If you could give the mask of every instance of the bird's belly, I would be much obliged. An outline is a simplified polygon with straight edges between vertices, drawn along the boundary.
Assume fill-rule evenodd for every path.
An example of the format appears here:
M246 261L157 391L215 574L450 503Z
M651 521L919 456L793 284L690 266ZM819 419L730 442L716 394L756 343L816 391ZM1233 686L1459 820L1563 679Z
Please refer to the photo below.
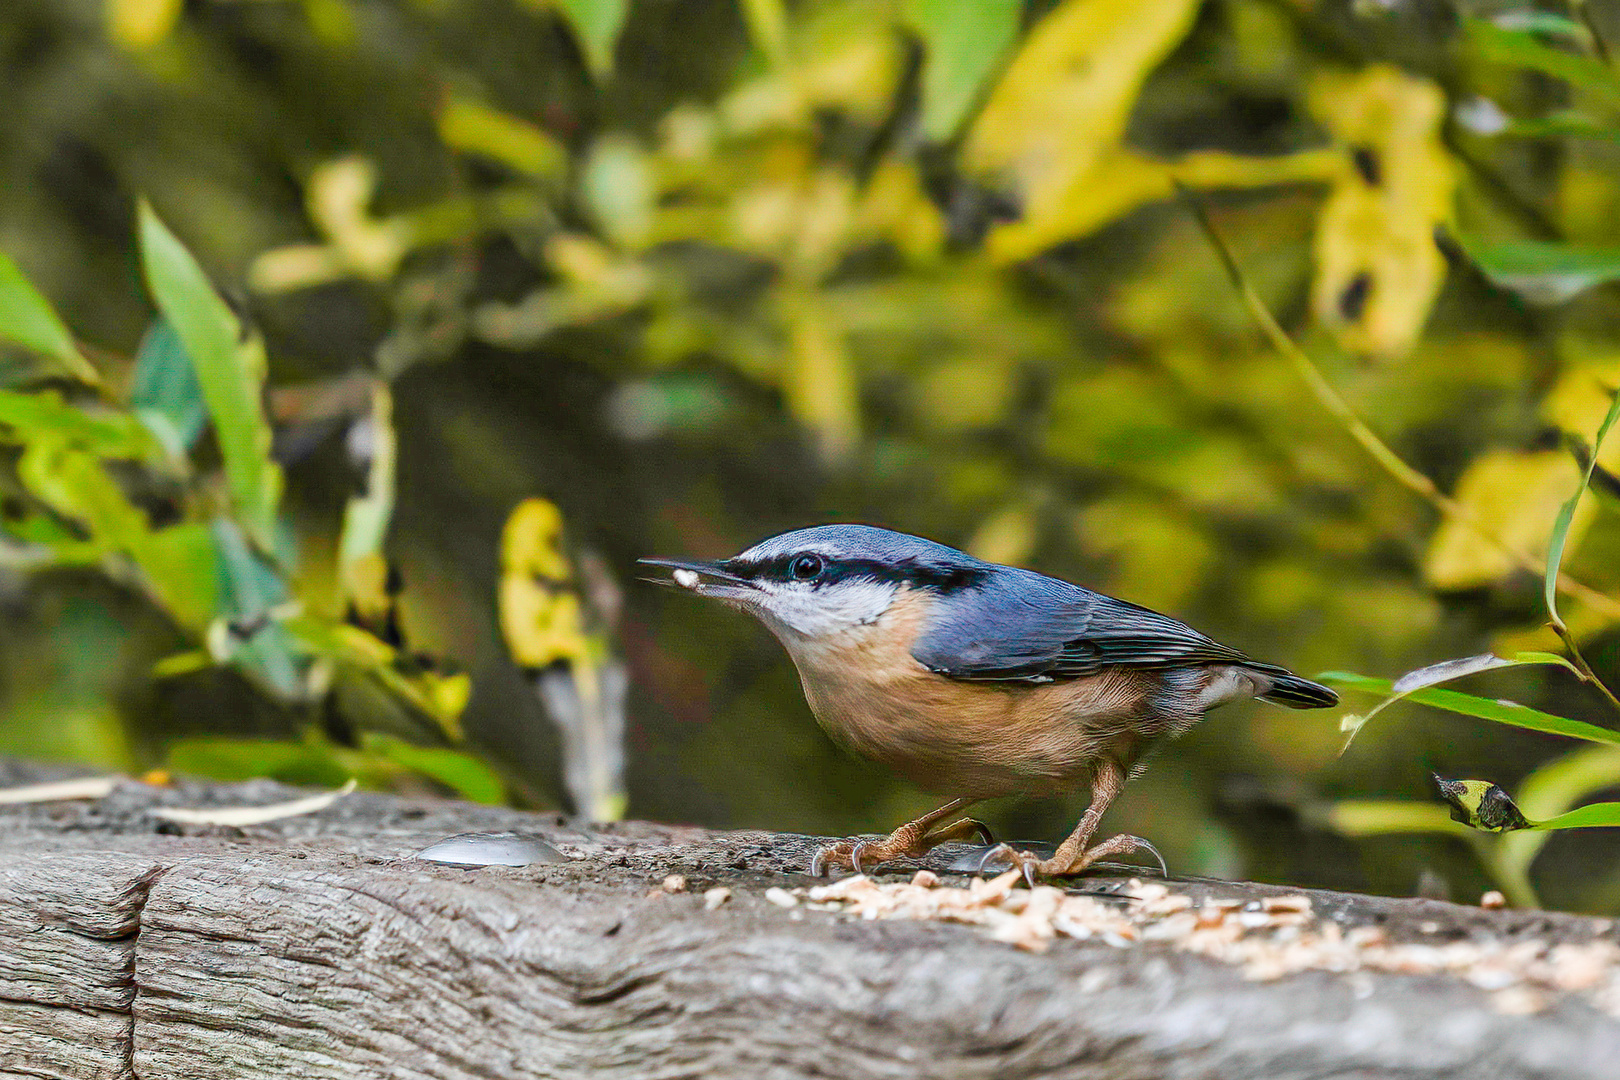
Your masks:
M1096 760L1107 754L1128 767L1140 753L1147 686L1142 676L1121 671L1046 685L980 683L952 680L929 672L908 655L886 664L856 663L831 653L796 657L808 702L822 727L836 740L927 789L958 796L986 797L1067 789L1089 781Z

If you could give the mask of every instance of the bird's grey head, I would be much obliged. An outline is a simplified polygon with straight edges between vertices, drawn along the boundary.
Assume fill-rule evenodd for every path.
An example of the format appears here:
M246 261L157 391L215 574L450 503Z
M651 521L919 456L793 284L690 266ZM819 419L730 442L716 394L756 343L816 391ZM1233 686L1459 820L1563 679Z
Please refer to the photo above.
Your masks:
M993 567L956 549L914 536L866 525L836 524L796 530L769 538L728 559L711 563L651 557L640 562L671 569L672 583L754 613L785 642L821 640L879 619L902 589L922 589L947 594L979 583Z

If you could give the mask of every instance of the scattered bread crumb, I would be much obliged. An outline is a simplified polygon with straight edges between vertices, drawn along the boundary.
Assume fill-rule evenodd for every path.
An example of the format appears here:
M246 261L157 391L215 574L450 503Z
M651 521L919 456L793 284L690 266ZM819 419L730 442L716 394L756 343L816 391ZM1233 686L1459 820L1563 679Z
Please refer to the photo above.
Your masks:
M1332 971L1355 977L1358 996L1372 992L1369 974L1451 975L1491 995L1492 1008L1507 1015L1541 1011L1555 993L1579 993L1605 1012L1620 1018L1620 943L1602 937L1580 943L1555 944L1539 938L1474 936L1445 942L1397 942L1375 924L1345 928L1331 918L1318 917L1308 895L1287 893L1250 901L1213 897L1196 900L1159 882L1130 882L1114 903L1048 886L1022 889L1016 869L994 878L970 880L964 888L945 885L925 870L906 883L877 883L863 874L793 892L769 889L764 898L786 908L801 899L809 910L836 912L864 920L893 919L936 920L974 925L994 939L1034 953L1047 950L1058 938L1094 940L1122 949L1150 943L1197 954L1241 968L1246 979L1268 982L1306 971ZM1426 922L1417 927L1422 933L1438 933L1441 924Z
M672 874L664 877L661 887L664 892L673 894L686 892L688 887L686 876L679 874Z
M704 906L706 910L714 910L726 903L732 897L732 891L726 887L717 887L707 890L704 894Z
M1479 901L1479 907L1487 909L1501 909L1506 907L1506 900L1504 894L1496 890L1484 892Z

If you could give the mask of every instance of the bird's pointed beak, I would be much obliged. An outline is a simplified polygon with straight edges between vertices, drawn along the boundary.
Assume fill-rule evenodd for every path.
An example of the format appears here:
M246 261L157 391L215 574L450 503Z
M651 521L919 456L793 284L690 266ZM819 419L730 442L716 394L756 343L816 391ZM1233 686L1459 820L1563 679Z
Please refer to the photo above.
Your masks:
M656 584L683 588L703 596L734 600L755 594L759 588L754 582L731 571L724 561L697 561L655 557L639 558L638 564L668 569L671 577L649 577L643 579Z

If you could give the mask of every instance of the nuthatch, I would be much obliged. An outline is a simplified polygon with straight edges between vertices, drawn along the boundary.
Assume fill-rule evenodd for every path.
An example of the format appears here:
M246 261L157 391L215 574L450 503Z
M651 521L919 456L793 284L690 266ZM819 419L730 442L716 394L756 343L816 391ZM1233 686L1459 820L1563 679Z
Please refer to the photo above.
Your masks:
M1027 877L1076 874L1099 859L1152 847L1140 837L1121 835L1090 844L1102 815L1146 754L1159 742L1185 732L1213 706L1256 697L1299 709L1336 705L1335 692L1226 646L1167 616L1036 572L990 563L926 539L864 525L837 524L784 532L721 562L641 559L672 571L672 583L759 617L784 645L798 668L806 698L819 723L836 740L927 789L956 797L880 841L842 842L821 849L811 867L813 874L833 865L862 869L889 860L918 857L939 843L989 831L971 818L938 824L978 800L1016 793L1051 793L1088 783L1093 799L1073 832L1048 860L1002 845L985 857L1010 859Z

